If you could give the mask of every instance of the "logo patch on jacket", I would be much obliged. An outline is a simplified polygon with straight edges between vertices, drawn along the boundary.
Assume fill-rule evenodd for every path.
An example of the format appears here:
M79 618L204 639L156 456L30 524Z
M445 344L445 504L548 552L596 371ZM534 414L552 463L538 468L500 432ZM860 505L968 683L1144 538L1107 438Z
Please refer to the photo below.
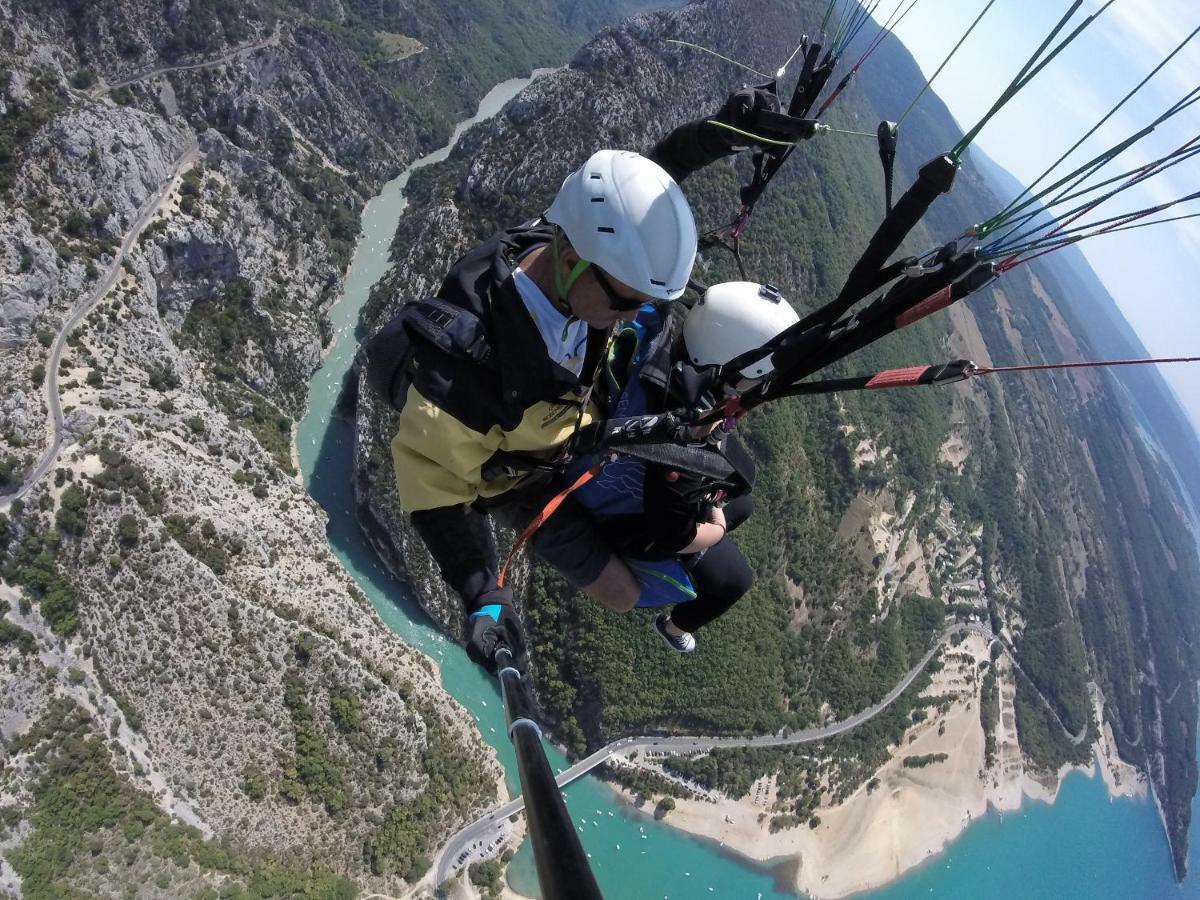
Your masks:
M541 423L541 427L545 428L555 423L566 413L575 408L569 404L556 403L549 404Z

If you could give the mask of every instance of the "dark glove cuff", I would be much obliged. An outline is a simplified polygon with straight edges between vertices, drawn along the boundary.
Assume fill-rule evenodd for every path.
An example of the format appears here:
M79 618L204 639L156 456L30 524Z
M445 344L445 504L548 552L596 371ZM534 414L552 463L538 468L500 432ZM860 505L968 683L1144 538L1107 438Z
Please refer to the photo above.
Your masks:
M513 593L510 586L497 587L493 578L484 589L462 594L466 611L470 615L487 606L496 605L511 608L513 603Z

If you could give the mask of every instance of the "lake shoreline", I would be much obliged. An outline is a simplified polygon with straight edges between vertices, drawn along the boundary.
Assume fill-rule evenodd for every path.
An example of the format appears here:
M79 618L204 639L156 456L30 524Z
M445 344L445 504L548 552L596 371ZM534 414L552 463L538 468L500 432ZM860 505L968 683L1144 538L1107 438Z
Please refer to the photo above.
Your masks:
M770 832L770 791L757 806L750 798L717 802L679 800L662 823L716 845L717 852L731 855L776 878L782 891L822 898L838 898L887 886L931 861L941 858L972 824L985 818L1020 812L1029 801L1054 804L1065 779L1077 770L1095 779L1098 771L1110 797L1147 798L1146 782L1131 767L1116 758L1110 732L1095 744L1090 766L1066 766L1048 777L1013 763L1019 750L1009 735L1001 735L999 762L981 780L985 738L978 719L978 686L956 700L942 720L915 724L901 748L873 775L879 786L872 790L863 784L841 804L819 807L820 825ZM948 761L926 768L905 768L903 756L946 752ZM952 668L939 672L928 691L932 694L944 693L961 680L962 673ZM975 638L959 647L977 662L987 658L988 650L982 639ZM637 814L646 815L637 805L635 793L612 783L608 786Z

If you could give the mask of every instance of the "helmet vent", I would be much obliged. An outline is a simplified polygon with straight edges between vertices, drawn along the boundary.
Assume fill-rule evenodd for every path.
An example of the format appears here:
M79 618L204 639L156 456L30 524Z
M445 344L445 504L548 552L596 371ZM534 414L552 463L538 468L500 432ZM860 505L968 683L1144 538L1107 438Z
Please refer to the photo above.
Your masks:
M592 173L589 177L593 180L598 180L602 179L602 175L599 173Z
M666 287L666 282L661 280L653 279L653 278L649 280L653 285L661 287Z
M598 232L609 234L615 234L615 229L611 227L607 226L599 226L597 229Z
M605 197L593 197L589 199L591 203L601 203L605 202Z

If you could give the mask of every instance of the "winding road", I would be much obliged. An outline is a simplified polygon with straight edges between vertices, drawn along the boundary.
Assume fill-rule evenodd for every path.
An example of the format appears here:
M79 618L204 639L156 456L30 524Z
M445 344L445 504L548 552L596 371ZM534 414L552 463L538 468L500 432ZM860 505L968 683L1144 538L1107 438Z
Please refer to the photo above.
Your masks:
M177 178L199 158L199 147L194 141L177 160L169 174L142 206L109 266L94 287L77 305L60 329L52 345L46 363L45 390L53 436L47 452L14 492L0 496L0 505L6 507L15 500L23 498L51 468L56 462L66 441L63 415L59 393L59 366L69 336L83 318L90 313L114 286L121 273L121 265L140 235L169 196Z
M926 667L941 647L957 634L962 632L978 634L990 644L997 641L1018 672L1025 677L1073 744L1080 744L1087 737L1087 726L1077 736L1069 731L1051 705L1019 666L1008 647L984 623L956 623L945 628L933 646L879 702L845 719L823 726L774 735L762 735L748 738L692 736L657 737L628 737L614 741L577 762L556 777L560 790L618 753L646 750L676 754L702 752L718 749L777 747L819 742L851 730L880 714L903 693ZM450 838L436 859L434 887L438 888L454 875L457 871L506 819L524 810L524 798L518 797L476 819Z
M574 764L557 776L556 783L561 789L618 753L647 750L677 754L709 751L720 748L777 747L819 742L851 730L876 716L893 703L912 683L928 664L944 643L957 633L964 631L980 634L990 642L996 639L988 627L978 623L965 624L957 623L946 628L933 646L878 703L842 720L821 727L799 730L787 734L763 735L748 738L692 736L657 737L629 737L614 741ZM524 798L518 797L469 824L449 839L436 860L435 869L435 888L445 883L478 845L506 819L524 809Z
M53 435L48 451L16 490L0 494L0 508L6 508L15 500L23 498L50 469L56 462L66 440L58 387L58 367L68 337L84 316L92 310L114 285L120 273L120 266L142 232L169 195L175 179L199 157L198 147L194 141L177 161L170 174L143 206L121 245L110 266L98 284L78 305L63 326L53 344L46 365L46 398L51 420ZM279 45L280 33L278 24L270 36L235 48L218 57L193 63L159 67L144 71L112 83L101 82L87 91L87 96L94 99L110 91L171 72L206 68L224 64L268 46Z
M278 45L280 37L279 25L275 29L269 37L237 47L219 57L192 63L158 67L140 72L118 81L110 83L102 81L88 90L88 95L94 99L113 90L171 72L201 69L229 63L240 56L247 55L265 47Z

